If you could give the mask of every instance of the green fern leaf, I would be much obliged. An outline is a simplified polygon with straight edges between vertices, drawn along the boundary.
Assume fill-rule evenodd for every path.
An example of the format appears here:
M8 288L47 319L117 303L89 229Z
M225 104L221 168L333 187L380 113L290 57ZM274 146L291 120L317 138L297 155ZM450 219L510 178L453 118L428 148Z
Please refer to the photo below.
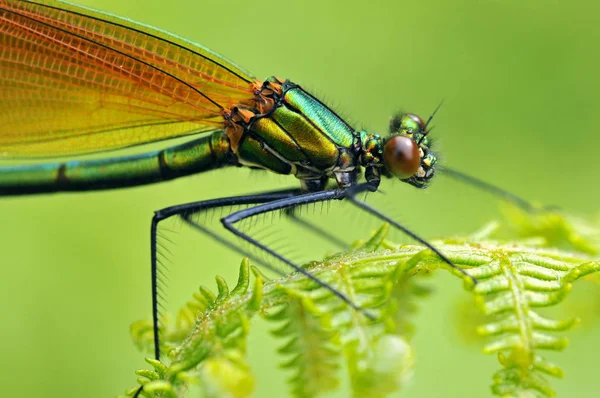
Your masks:
M488 240L502 227L497 222L465 240L456 238L432 242L457 265L479 280L475 286L460 273L449 267L427 249L416 245L396 245L385 240L388 227L383 225L369 240L354 245L352 250L305 266L312 274L335 288L375 316L373 321L350 308L330 292L301 274L292 274L278 280L267 280L246 261L242 262L237 286L230 290L223 278L217 278L218 294L203 287L175 318L164 317L162 330L169 366L155 361L148 361L154 369L137 372L146 397L183 397L190 383L199 384L208 397L245 397L253 395L254 382L245 358L250 319L258 313L279 326L273 333L284 342L279 351L283 359L283 367L291 371L290 390L294 397L316 396L336 388L341 360L345 363L354 397L382 397L400 389L411 379L414 354L410 342L414 329L411 318L418 300L430 292L419 277L440 268L448 270L463 280L464 287L472 293L486 318L477 331L488 339L483 352L497 355L502 368L493 377L492 393L503 396L551 396L555 394L546 376L562 377L561 368L542 357L543 350L563 350L568 340L560 334L574 325L578 319L556 320L540 315L539 308L557 305L567 296L575 281L600 270L600 264L587 255L595 245L590 233L582 234L576 225L552 221L569 232L562 241L585 254L540 247L536 238L526 240L534 246ZM146 322L132 325L132 333L138 346L151 349L151 329ZM254 273L254 283L250 289L250 272ZM546 246L551 240L546 237L542 240Z
M278 353L286 358L280 367L291 370L294 374L288 379L293 397L314 397L320 394L336 389L339 384L337 374L340 362L341 348L335 332L327 318L321 314L309 300L299 298L295 299L291 298L288 302L269 311L266 316L268 320L278 322L278 327L271 332L275 337L285 339L285 343L278 349Z
M600 269L600 265L595 262L581 262L581 259L564 253L552 252L522 248L494 250L490 247L477 254L490 256L486 265L472 270L471 273L481 281L473 290L478 295L481 307L490 320L478 328L478 333L491 338L484 348L484 353L499 353L499 360L504 368L494 376L493 393L500 395L521 395L534 392L550 396L555 394L543 374L561 377L562 373L558 367L544 359L539 353L540 350L563 350L568 343L565 337L556 337L552 332L561 332L573 326L578 320L557 321L542 316L534 309L555 305L561 302L569 292L575 280Z

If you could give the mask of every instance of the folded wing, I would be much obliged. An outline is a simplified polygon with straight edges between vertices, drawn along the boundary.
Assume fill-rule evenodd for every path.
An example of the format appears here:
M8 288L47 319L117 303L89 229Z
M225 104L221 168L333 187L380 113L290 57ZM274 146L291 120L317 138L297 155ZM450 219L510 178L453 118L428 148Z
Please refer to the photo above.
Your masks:
M103 13L57 1L34 1L0 0L0 158L59 156L89 153L134 146L216 129L222 126L221 109L243 104L250 104L253 96L254 77L229 61L198 45L156 29Z

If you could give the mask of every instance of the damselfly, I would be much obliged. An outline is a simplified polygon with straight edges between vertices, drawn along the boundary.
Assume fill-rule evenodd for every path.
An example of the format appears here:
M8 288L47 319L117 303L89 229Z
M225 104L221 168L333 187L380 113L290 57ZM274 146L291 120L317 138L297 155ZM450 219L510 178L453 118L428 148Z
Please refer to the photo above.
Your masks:
M150 27L69 3L46 0L34 1L0 0L0 158L47 159L42 163L0 166L0 195L19 195L121 188L164 181L223 167L248 167L296 177L301 187L178 205L157 211L151 220L152 311L154 327L155 358L160 358L157 288L157 229L162 221L177 216L198 229L207 232L193 216L217 208L235 205L251 205L223 217L220 222L231 233L328 289L358 311L365 312L344 295L238 227L240 221L275 211L283 211L292 216L291 209L313 203L344 200L396 228L427 247L453 268L452 262L427 241L356 196L361 193L377 191L382 178L397 179L418 188L426 188L438 170L437 158L427 133L433 115L426 121L413 114L399 114L391 120L389 134L384 136L353 128L331 109L295 82L277 77L259 80L235 64L199 45ZM500 189L456 171L445 169L446 174L470 183L527 208L528 203ZM119 155L110 151L175 139L190 138L184 143L132 155ZM71 160L67 157L100 153L102 158ZM246 251L228 241L222 242L246 255Z

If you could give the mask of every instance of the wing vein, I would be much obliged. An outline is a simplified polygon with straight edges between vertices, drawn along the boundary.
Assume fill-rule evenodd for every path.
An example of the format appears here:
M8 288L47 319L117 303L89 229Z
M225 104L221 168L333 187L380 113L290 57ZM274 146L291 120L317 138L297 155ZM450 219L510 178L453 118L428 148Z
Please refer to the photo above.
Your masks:
M42 29L36 31L35 26L29 26L3 18L1 19L6 22L15 24L18 28L22 29L56 44L69 48L81 55L94 59L109 70L116 71L130 79L136 81L135 77L139 77L139 82L145 83L159 93L172 96L179 101L195 106L198 104L188 101L189 94L185 97L176 98L173 94L175 93L164 89L161 85L153 81L156 77L161 75L169 77L186 86L209 101L220 109L224 108L208 96L188 83L169 73L157 67L128 54L98 42L74 33L3 8L0 9L28 20L34 24L36 23L93 44L104 49L130 59L160 73L159 75L155 74L151 74L150 78L145 78L142 74L136 75L133 71L124 69L123 66L119 66L116 58L112 63L107 53L104 57L100 54L94 54L77 45L76 43L71 44L42 31Z
M166 140L223 128L222 109L253 105L255 78L231 62L203 47L152 27L83 7L52 0L25 1L15 0L0 0L0 137L0 159L59 157L109 151Z

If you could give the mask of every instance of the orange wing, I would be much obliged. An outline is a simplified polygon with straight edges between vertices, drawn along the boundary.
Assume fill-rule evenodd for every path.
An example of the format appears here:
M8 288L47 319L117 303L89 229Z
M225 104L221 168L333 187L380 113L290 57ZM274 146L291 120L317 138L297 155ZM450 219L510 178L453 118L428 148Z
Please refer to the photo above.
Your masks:
M95 152L138 145L216 129L222 126L221 109L243 104L249 105L253 95L254 77L229 61L198 45L156 29L100 12L58 1L36 1L0 0L0 157L60 156Z

